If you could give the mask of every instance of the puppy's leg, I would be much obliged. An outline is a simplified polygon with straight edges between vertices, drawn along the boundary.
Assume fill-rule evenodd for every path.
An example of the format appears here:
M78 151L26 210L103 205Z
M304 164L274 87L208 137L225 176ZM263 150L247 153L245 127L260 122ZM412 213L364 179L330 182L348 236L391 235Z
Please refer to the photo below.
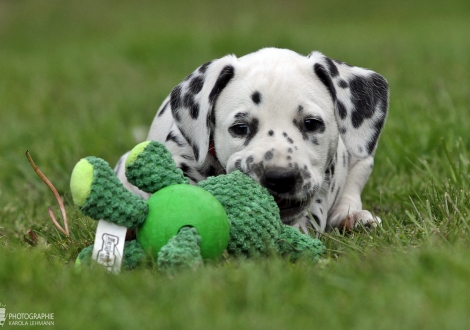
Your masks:
M374 227L381 223L381 219L373 216L368 210L362 210L361 193L372 171L374 162L373 157L368 157L368 158L357 161L349 170L348 174L342 195L330 214L328 224L329 227L343 227L349 230L360 223L366 225L370 225Z

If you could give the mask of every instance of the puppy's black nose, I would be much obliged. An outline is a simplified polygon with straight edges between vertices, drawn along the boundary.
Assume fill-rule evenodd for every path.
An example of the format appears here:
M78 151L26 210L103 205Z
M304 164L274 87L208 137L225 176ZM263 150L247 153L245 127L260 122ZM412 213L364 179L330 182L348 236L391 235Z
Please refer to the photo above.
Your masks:
M266 170L261 181L264 186L269 189L275 192L280 193L284 193L288 192L294 188L296 184L298 176L298 171L293 170L279 167L273 167Z

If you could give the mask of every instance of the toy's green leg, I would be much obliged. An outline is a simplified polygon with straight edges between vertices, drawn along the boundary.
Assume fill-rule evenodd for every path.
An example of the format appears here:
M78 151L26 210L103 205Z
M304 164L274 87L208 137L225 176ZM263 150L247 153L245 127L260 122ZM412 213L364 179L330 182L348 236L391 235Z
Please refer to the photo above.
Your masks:
M122 261L122 268L126 270L130 270L135 268L141 264L147 257L147 255L140 244L135 240L130 241L126 241L125 243L123 260Z
M201 238L195 227L183 227L178 233L177 235L170 239L168 243L159 251L158 256L158 262L157 262L159 270L172 273L178 271L186 269L194 269L204 262L200 253L200 249L199 245Z
M321 241L317 239L301 233L295 228L288 226L284 225L282 229L281 234L279 237L279 251L282 256L287 257L292 261L295 261L301 258L305 258L309 260L317 261L320 257L325 251L325 247Z
M124 188L122 184L117 178L114 172L104 160L94 157L86 157L77 163L72 173L71 182L71 190L74 202L84 214L96 220L103 219L125 227L130 228L141 226L145 219L148 213L148 207L147 203Z
M155 141L147 141L137 145L129 154L126 161L126 176L129 182L147 193L153 193L167 186L179 184L189 184L189 180L185 178L181 169L177 168L175 163L170 153L163 144Z

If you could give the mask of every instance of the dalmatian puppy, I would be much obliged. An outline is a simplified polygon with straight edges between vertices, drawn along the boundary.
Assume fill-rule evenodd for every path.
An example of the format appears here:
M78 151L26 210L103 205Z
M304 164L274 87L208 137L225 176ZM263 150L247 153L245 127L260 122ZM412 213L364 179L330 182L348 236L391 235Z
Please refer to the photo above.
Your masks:
M384 78L373 71L330 59L319 52L313 52L306 57L287 49L266 48L239 58L232 54L203 64L176 86L158 111L149 131L148 139L163 142L172 154L176 163L193 184L208 177L240 170L268 189L279 206L282 221L307 233L312 229L321 232L332 227L352 228L359 223L376 226L381 220L362 208L361 193L372 171L374 153L388 111L388 84ZM127 188L145 198L149 196L127 182L124 171L125 154L116 167L117 175Z

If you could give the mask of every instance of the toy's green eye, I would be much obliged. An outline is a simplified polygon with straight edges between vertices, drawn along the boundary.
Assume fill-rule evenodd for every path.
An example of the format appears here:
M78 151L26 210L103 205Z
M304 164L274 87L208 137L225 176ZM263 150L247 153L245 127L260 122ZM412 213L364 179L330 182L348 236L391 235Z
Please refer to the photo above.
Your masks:
M240 136L244 136L249 135L251 131L249 126L246 124L236 124L232 126L231 126L229 130L233 135Z

